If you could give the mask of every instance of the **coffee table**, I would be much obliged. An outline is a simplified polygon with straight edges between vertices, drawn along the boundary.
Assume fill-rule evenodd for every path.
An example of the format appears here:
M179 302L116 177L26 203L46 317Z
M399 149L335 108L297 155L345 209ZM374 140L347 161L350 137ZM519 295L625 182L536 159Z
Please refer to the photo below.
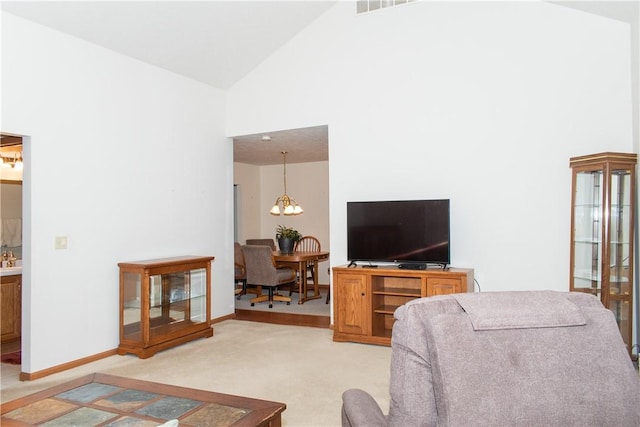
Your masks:
M156 426L177 418L181 427L194 426L262 426L281 427L281 414L286 408L286 404L262 400L127 378L98 373L94 373L6 403L1 405L0 424L4 426L28 426L32 425L59 426L79 425L86 426L124 426L149 427Z

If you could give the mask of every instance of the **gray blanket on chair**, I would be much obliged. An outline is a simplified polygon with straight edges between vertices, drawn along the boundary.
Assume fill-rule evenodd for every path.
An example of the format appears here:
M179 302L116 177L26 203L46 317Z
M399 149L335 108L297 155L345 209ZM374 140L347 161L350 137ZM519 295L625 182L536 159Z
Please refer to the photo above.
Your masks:
M634 370L611 311L605 309L595 297L586 294L545 291L525 292L490 292L479 294L461 294L427 298L410 302L397 309L392 341L391 404L387 421L390 426L640 426L640 383Z

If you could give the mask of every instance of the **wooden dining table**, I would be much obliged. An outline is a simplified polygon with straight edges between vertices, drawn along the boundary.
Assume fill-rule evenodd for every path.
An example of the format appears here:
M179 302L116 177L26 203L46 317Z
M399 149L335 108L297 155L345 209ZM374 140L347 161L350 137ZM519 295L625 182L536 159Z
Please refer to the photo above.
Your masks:
M325 251L297 251L289 253L284 253L280 251L273 251L273 257L277 265L295 264L300 274L300 280L298 281L299 291L299 299L298 304L302 304L306 301L321 298L318 283L318 263L329 259L329 252ZM313 266L314 295L307 297L307 276L306 272L309 265Z

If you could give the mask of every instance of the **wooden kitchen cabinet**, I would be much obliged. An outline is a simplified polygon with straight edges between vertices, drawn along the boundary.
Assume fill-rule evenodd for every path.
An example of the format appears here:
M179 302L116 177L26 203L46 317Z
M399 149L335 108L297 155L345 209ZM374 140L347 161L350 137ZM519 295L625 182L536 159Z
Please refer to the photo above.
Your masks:
M457 268L417 270L400 269L395 266L383 266L376 268L361 266L353 267L341 266L333 268L334 333L333 341L348 341L382 345L390 345L393 322L393 314L396 309L407 302L417 298L455 293L474 292L474 275L472 269Z
M1 306L0 335L0 341L4 343L20 339L21 335L21 275L1 276L0 293Z

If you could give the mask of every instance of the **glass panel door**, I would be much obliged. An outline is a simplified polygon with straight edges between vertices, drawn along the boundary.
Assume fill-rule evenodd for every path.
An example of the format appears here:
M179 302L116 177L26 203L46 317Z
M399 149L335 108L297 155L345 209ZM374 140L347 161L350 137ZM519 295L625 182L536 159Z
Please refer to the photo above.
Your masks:
M159 283L160 291L160 297L155 295L150 300L149 314L150 338L167 334L171 326L185 320L185 307L188 301L186 301L188 293L188 272L173 273L150 276L150 284L155 285L156 289ZM155 290L153 285L150 290Z
M623 336L630 334L631 322L630 298L632 279L629 275L630 270L631 230L631 169L617 169L612 171L611 178L610 243L609 249L610 253L609 298L609 308L615 316Z
M141 341L141 300L142 300L140 275L132 272L123 272L123 307L122 312L123 338L128 340Z
M201 323L206 321L206 269L202 268L180 272L150 276L150 282L151 294L149 311L150 331L151 338L165 334L183 322Z
M573 289L591 293L599 297L602 291L601 273L602 245L602 230L603 170L578 172L575 178L574 213L574 232L573 251L574 255L573 276Z
M198 269L194 270L191 270L191 276L190 280L191 284L190 313L190 320L195 323L203 322L206 321L206 304L207 300L206 287L206 269Z

